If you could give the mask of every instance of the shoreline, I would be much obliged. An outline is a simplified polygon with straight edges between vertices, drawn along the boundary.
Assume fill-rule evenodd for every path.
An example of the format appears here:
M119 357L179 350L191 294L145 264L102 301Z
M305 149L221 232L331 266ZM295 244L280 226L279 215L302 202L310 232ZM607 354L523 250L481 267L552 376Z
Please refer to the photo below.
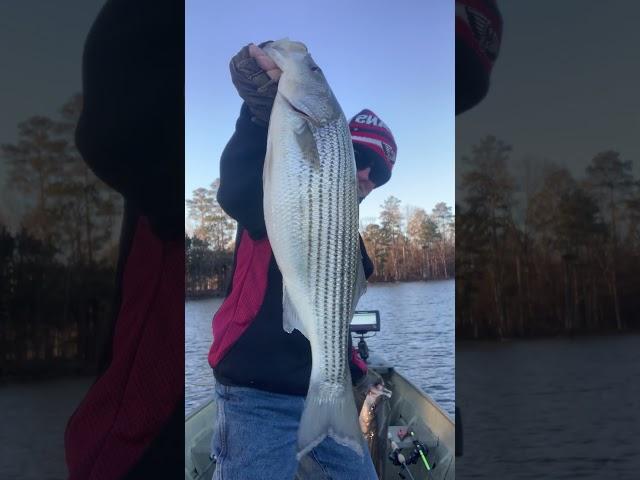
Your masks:
M596 337L600 338L611 337L627 337L636 335L640 335L640 329L630 329L622 331L612 330L590 331L578 331L563 333L565 332L558 333L536 334L529 336L503 337L503 338L485 336L476 338L472 337L460 337L456 336L456 342L464 342L470 344L477 344L484 343L488 344L515 343L522 341L547 340L570 340L575 339L577 340Z
M22 375L14 373L0 377L0 388L11 385L30 384L50 381L79 380L86 380L88 381L97 379L97 374L75 374L72 372L59 371L61 372L50 372L30 373Z
M396 280L384 281L380 280L374 281L368 281L368 285L385 285L403 283L425 283L446 281L455 280L455 277L451 277L447 278L443 278L423 280L419 279ZM185 294L185 301L190 300L201 300L223 298L226 296L226 292L211 292L207 291L203 292L187 292Z

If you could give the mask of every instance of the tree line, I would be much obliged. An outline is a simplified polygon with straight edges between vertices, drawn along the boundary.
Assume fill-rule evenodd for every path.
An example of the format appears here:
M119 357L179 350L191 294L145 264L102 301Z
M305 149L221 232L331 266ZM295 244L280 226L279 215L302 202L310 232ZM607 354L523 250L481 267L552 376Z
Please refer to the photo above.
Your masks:
M117 251L117 232L122 212L122 198L96 178L84 162L75 148L74 131L82 106L82 97L74 94L61 108L55 117L33 116L18 124L17 141L3 144L0 151L5 165L4 203L15 206L12 210L0 211L0 376L77 371L89 372L96 364L110 327Z
M374 273L369 280L383 282L447 279L455 275L455 225L451 207L442 202L437 203L429 215L423 208L408 206L403 213L400 207L402 201L391 195L383 202L379 216L379 222L363 225L361 232L367 251L374 264Z
M456 253L456 336L461 337L507 337L603 331L623 331L640 326L637 312L640 307L640 286L637 275L640 265L640 182L633 177L632 162L613 150L597 153L590 160L581 178L576 178L568 169L549 162L524 159L519 170L512 154L512 146L493 136L487 136L472 147L471 155L462 158L464 168L458 183L456 207L457 236Z
M361 219L360 231L368 253L374 264L375 271L370 281L383 282L442 279L453 278L455 271L454 251L455 235L454 220L451 207L442 202L437 204L430 214L422 208L410 206L402 209L400 200L391 196L382 204L379 219ZM194 190L191 198L186 200L188 216L192 223L192 234L185 234L186 270L186 296L191 297L223 295L228 284L233 260L236 224L222 209L216 200L219 178L208 187Z

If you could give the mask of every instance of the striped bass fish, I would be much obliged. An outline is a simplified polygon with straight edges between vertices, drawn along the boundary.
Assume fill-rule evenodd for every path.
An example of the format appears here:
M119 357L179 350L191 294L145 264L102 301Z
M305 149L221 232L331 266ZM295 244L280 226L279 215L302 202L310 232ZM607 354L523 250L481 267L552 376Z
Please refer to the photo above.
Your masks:
M322 72L315 63L302 43L279 39L263 48L282 71L270 119L263 177L265 222L273 253L283 278L283 328L290 333L296 328L309 340L312 354L312 366L309 388L298 432L298 460L328 436L363 456L363 439L359 427L348 362L348 343L349 327L358 299L364 291L366 283L359 246L358 227L358 197L355 159L348 123Z

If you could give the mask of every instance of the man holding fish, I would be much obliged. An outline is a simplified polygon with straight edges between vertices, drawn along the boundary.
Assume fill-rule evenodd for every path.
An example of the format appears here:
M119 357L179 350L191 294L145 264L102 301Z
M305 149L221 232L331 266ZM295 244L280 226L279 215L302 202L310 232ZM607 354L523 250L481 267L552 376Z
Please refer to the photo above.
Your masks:
M244 101L235 131L222 154L218 203L238 224L233 276L227 296L213 320L214 342L208 355L216 380L217 423L212 444L217 460L215 479L293 479L300 461L301 470L319 472L319 478L377 479L360 427L351 384L365 381L366 365L351 346L349 323L373 267L358 232L358 205L371 191L389 181L398 149L389 128L371 110L362 110L348 123L322 72L301 43L283 40L245 47L230 61L232 80ZM384 391L381 384L372 387L365 403L369 408Z

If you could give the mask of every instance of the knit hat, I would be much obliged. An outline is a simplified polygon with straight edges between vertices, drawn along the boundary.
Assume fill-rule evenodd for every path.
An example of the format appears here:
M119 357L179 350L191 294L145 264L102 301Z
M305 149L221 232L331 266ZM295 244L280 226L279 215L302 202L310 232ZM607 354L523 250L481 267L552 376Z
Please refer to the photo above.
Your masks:
M502 35L502 18L496 4L495 0L455 0L455 26L456 62L455 66L456 76L455 80L456 88L456 115L471 108L480 102L488 92L490 75L499 52Z
M370 178L379 187L390 179L392 170L396 160L397 148L394 138L388 126L371 110L364 109L351 119L349 125L355 152L358 169L371 167Z

